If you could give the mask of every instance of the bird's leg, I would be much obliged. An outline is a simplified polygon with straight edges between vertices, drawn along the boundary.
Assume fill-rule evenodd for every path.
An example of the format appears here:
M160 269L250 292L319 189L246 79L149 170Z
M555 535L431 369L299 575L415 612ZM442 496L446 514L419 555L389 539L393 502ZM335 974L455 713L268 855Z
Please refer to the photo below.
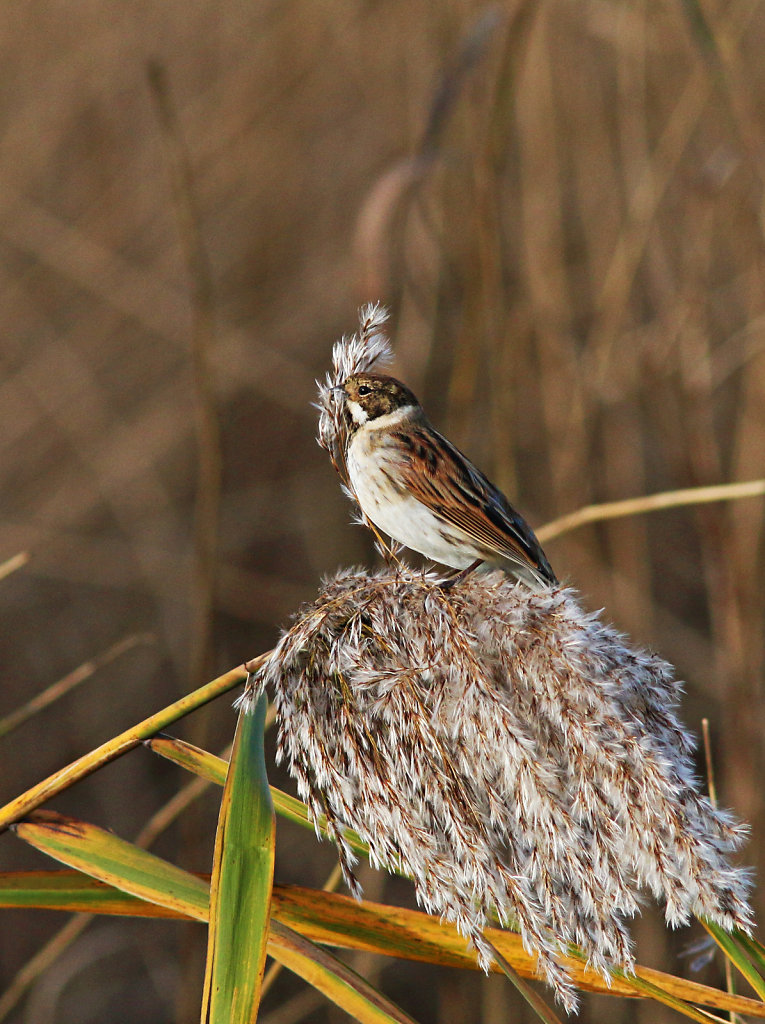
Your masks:
M439 585L442 590L450 590L457 584L463 581L482 564L484 559L477 559L467 567L459 571L454 575Z

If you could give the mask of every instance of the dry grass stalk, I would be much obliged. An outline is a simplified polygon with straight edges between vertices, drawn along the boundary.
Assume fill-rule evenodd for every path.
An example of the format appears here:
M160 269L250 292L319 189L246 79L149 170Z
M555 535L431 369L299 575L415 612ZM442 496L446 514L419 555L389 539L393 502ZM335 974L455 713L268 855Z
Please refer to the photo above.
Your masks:
M576 1007L575 990L555 956L573 942L605 975L613 965L629 970L633 962L625 920L636 912L641 888L665 902L667 921L675 927L698 914L729 928L750 928L747 872L731 866L727 858L746 832L701 795L691 767L692 740L674 713L681 692L670 665L653 655L630 648L620 634L580 608L572 591L557 586L534 594L498 573L472 575L445 589L439 576L400 565L379 571L345 570L326 582L316 602L306 607L249 684L241 703L246 709L265 685L273 690L279 722L279 758L285 759L316 819L325 814L349 887L360 894L344 829L353 827L369 844L372 863L409 874L421 905L455 923L474 945L483 968L493 959L482 930L491 917L519 929L528 948L538 954L540 971L569 1011ZM321 389L320 441L339 469L343 426L331 398L333 384L389 352L381 331L384 316L376 306L362 310L360 334L335 346L333 373Z

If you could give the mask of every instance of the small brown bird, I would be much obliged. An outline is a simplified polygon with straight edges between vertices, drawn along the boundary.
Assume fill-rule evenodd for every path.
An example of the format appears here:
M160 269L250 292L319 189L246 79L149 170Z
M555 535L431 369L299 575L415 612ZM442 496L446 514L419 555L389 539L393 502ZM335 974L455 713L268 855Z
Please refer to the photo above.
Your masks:
M373 374L353 374L337 390L343 402L347 429L345 457L349 478L364 515L388 536L434 561L463 571L483 563L490 568L498 567L533 588L557 584L556 577L532 530L496 487L458 449L432 427L416 397L404 384L389 376Z

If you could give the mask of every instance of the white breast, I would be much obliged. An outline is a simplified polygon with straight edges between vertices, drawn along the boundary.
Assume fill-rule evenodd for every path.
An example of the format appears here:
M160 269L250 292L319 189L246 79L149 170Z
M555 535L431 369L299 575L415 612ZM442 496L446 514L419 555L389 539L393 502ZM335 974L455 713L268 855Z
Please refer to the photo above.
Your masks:
M391 445L387 445L376 429L370 423L356 432L347 451L347 466L351 484L364 514L382 531L395 540L437 562L456 568L465 568L482 555L464 532L443 521L409 493L398 488L392 482L397 476L395 461L396 449Z

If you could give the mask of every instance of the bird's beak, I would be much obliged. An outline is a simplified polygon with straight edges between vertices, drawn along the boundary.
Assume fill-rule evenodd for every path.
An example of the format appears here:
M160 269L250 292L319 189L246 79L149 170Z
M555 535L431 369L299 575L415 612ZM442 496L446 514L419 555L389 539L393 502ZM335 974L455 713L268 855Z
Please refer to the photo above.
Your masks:
M330 390L337 398L344 393L344 386L334 386Z

